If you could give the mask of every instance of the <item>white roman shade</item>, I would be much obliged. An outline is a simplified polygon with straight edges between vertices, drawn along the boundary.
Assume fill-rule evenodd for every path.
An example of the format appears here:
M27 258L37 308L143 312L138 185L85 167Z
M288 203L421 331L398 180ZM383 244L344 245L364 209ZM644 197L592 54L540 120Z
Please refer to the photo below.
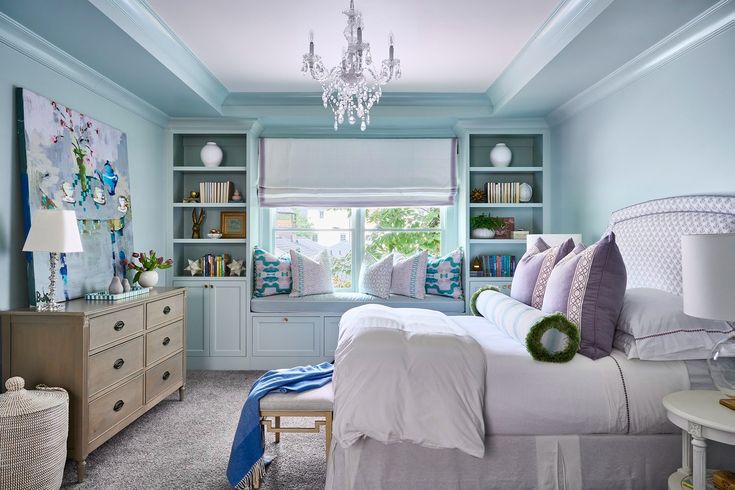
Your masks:
M297 206L312 207L380 207L403 206L440 206L454 204L457 188L456 165L456 139L281 139L261 138L258 194L261 207Z

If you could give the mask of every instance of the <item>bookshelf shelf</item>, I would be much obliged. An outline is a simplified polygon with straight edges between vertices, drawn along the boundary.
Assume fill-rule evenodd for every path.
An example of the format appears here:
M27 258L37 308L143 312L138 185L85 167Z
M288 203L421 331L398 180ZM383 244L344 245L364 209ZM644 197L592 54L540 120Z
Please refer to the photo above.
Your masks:
M225 166L215 167L193 166L173 166L173 172L197 173L233 173L246 172L247 170L246 166Z
M527 240L523 239L517 240L515 239L470 239L469 242L471 244L499 245L525 245Z
M174 281L185 281L206 282L210 283L215 281L228 282L245 282L248 278L245 276L229 276L225 277L203 276L199 275L195 276L187 275L180 275L172 277Z
M506 167L470 166L469 171L472 173L530 173L543 172L543 168L538 166L522 166L514 167L512 166Z
M172 240L174 244L218 244L247 244L247 239L228 239L224 238L216 239L205 238L199 239L189 239L177 238Z
M247 208L247 204L243 202L238 203L173 203L173 208L240 208L244 209Z
M542 203L470 203L470 208L541 208L545 205Z

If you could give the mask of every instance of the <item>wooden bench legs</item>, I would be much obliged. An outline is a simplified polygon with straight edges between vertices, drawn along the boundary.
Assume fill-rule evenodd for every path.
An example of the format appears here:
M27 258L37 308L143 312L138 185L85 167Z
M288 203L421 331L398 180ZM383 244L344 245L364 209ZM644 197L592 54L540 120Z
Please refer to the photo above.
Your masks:
M328 460L331 445L332 433L332 419L333 415L331 411L261 411L260 414L263 428L265 432L273 432L275 435L275 442L280 443L280 433L320 433L321 427L325 427L326 448L325 453ZM302 417L315 418L313 427L281 427L281 417Z

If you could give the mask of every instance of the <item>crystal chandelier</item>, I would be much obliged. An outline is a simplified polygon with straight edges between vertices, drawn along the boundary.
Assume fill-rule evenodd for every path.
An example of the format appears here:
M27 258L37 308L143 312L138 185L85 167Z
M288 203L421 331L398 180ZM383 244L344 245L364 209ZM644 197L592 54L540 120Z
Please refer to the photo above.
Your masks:
M382 94L382 86L394 79L401 79L400 59L394 58L393 34L390 35L389 58L382 61L379 74L373 68L369 42L363 42L363 25L361 12L354 7L354 0L350 0L349 9L342 12L347 16L347 26L344 31L344 35L347 40L347 48L343 52L341 63L328 71L320 56L314 53L313 31L309 36L309 52L303 56L302 74L308 74L322 85L323 91L322 100L325 108L330 107L334 114L334 130L346 121L352 126L360 118L360 127L363 132L370 123L370 111L374 104L378 103Z

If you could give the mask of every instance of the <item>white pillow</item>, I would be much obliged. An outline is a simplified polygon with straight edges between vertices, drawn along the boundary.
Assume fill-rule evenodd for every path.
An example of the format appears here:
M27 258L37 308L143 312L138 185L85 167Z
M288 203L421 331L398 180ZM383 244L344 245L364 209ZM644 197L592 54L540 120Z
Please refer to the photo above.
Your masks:
M425 299L425 287L427 270L428 252L424 251L420 251L410 257L406 257L398 253L394 253L394 259L391 283L391 293L421 299Z
M635 340L635 350L639 359L646 360L680 360L707 359L715 345L732 334L734 329L726 322L703 319L686 315L683 311L683 297L659 290L646 288L633 288L626 291L622 310L617 325L618 329L633 336ZM629 359L634 350L628 352Z
M300 297L333 292L331 264L329 252L325 249L314 259L308 257L294 250L289 251L291 259L292 289L289 297Z
M378 261L371 254L366 254L361 269L359 284L359 291L368 294L384 299L390 298L391 279L393 268L393 255L392 253Z

